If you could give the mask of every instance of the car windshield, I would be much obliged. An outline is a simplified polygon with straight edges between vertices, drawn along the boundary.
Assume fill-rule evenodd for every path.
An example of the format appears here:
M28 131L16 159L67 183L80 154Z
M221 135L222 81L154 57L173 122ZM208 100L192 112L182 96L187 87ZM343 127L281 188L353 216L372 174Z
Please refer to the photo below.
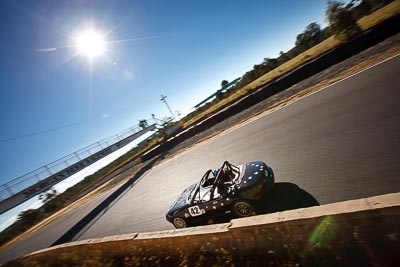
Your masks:
M192 186L187 189L188 193L186 199L185 197L185 201L190 202L191 202L192 198L194 198L194 195L197 189L198 184L193 184Z
M200 185L203 187L208 187L213 185L215 180L215 176L212 170L208 170L203 176L200 182Z
M182 192L182 193L176 201L172 204L170 208L182 207L183 206L187 204L192 199L192 195L196 188L196 185L198 184L193 184Z

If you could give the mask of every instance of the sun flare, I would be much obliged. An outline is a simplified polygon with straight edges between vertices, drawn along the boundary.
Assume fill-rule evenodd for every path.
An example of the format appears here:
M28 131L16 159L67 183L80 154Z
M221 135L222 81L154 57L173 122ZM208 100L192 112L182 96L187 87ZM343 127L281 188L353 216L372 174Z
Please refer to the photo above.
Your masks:
M88 57L88 58L93 59L102 55L104 52L106 48L106 43L102 34L94 30L87 30L83 31L77 36L76 41L76 45L78 49L78 53Z

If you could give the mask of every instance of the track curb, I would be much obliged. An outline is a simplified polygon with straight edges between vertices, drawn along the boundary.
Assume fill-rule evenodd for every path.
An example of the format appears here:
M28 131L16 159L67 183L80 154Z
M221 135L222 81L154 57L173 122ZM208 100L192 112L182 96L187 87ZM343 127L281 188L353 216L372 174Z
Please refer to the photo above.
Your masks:
M164 239L180 237L185 237L197 235L210 235L217 236L223 233L246 229L255 229L264 226L271 226L278 227L282 224L296 222L305 223L309 223L315 220L319 220L324 217L338 215L345 219L350 219L354 217L366 216L370 213L378 214L380 216L400 215L400 193L392 193L366 198L346 201L306 208L285 211L239 219L234 219L227 223L203 226L181 229L142 233L133 233L71 242L44 249L25 255L24 258L31 256L68 248L78 247L93 244L124 241Z

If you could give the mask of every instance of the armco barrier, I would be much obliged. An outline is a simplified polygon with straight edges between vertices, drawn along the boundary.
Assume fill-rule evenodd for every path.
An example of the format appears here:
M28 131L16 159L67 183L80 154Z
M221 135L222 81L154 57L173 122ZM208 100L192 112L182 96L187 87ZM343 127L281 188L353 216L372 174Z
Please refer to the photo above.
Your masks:
M94 266L112 265L119 266L284 266L399 266L400 262L400 192L373 197L319 206L233 220L229 223L176 230L163 231L150 233L136 233L74 242L38 251L8 263L4 266L57 266L89 265Z
M142 162L146 161L158 155L167 151L176 145L193 136L242 111L252 106L277 93L282 91L299 82L362 51L384 40L400 31L400 15L396 15L373 28L365 32L360 36L344 44L339 46L311 61L300 66L291 72L264 86L255 92L247 96L239 101L207 119L200 124L182 133L178 136L164 143L141 157Z

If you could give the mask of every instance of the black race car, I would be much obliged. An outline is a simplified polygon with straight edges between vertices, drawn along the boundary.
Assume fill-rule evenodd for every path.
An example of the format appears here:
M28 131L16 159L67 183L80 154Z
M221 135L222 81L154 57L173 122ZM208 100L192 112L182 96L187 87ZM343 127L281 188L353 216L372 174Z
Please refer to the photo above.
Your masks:
M222 215L233 212L238 217L246 217L254 214L254 202L261 199L273 185L274 181L274 175L271 168L261 161L253 162L236 166L225 161L221 168L214 171L209 170L205 173L200 182L192 185L185 190L183 192L171 207L165 218L177 228L183 228Z

